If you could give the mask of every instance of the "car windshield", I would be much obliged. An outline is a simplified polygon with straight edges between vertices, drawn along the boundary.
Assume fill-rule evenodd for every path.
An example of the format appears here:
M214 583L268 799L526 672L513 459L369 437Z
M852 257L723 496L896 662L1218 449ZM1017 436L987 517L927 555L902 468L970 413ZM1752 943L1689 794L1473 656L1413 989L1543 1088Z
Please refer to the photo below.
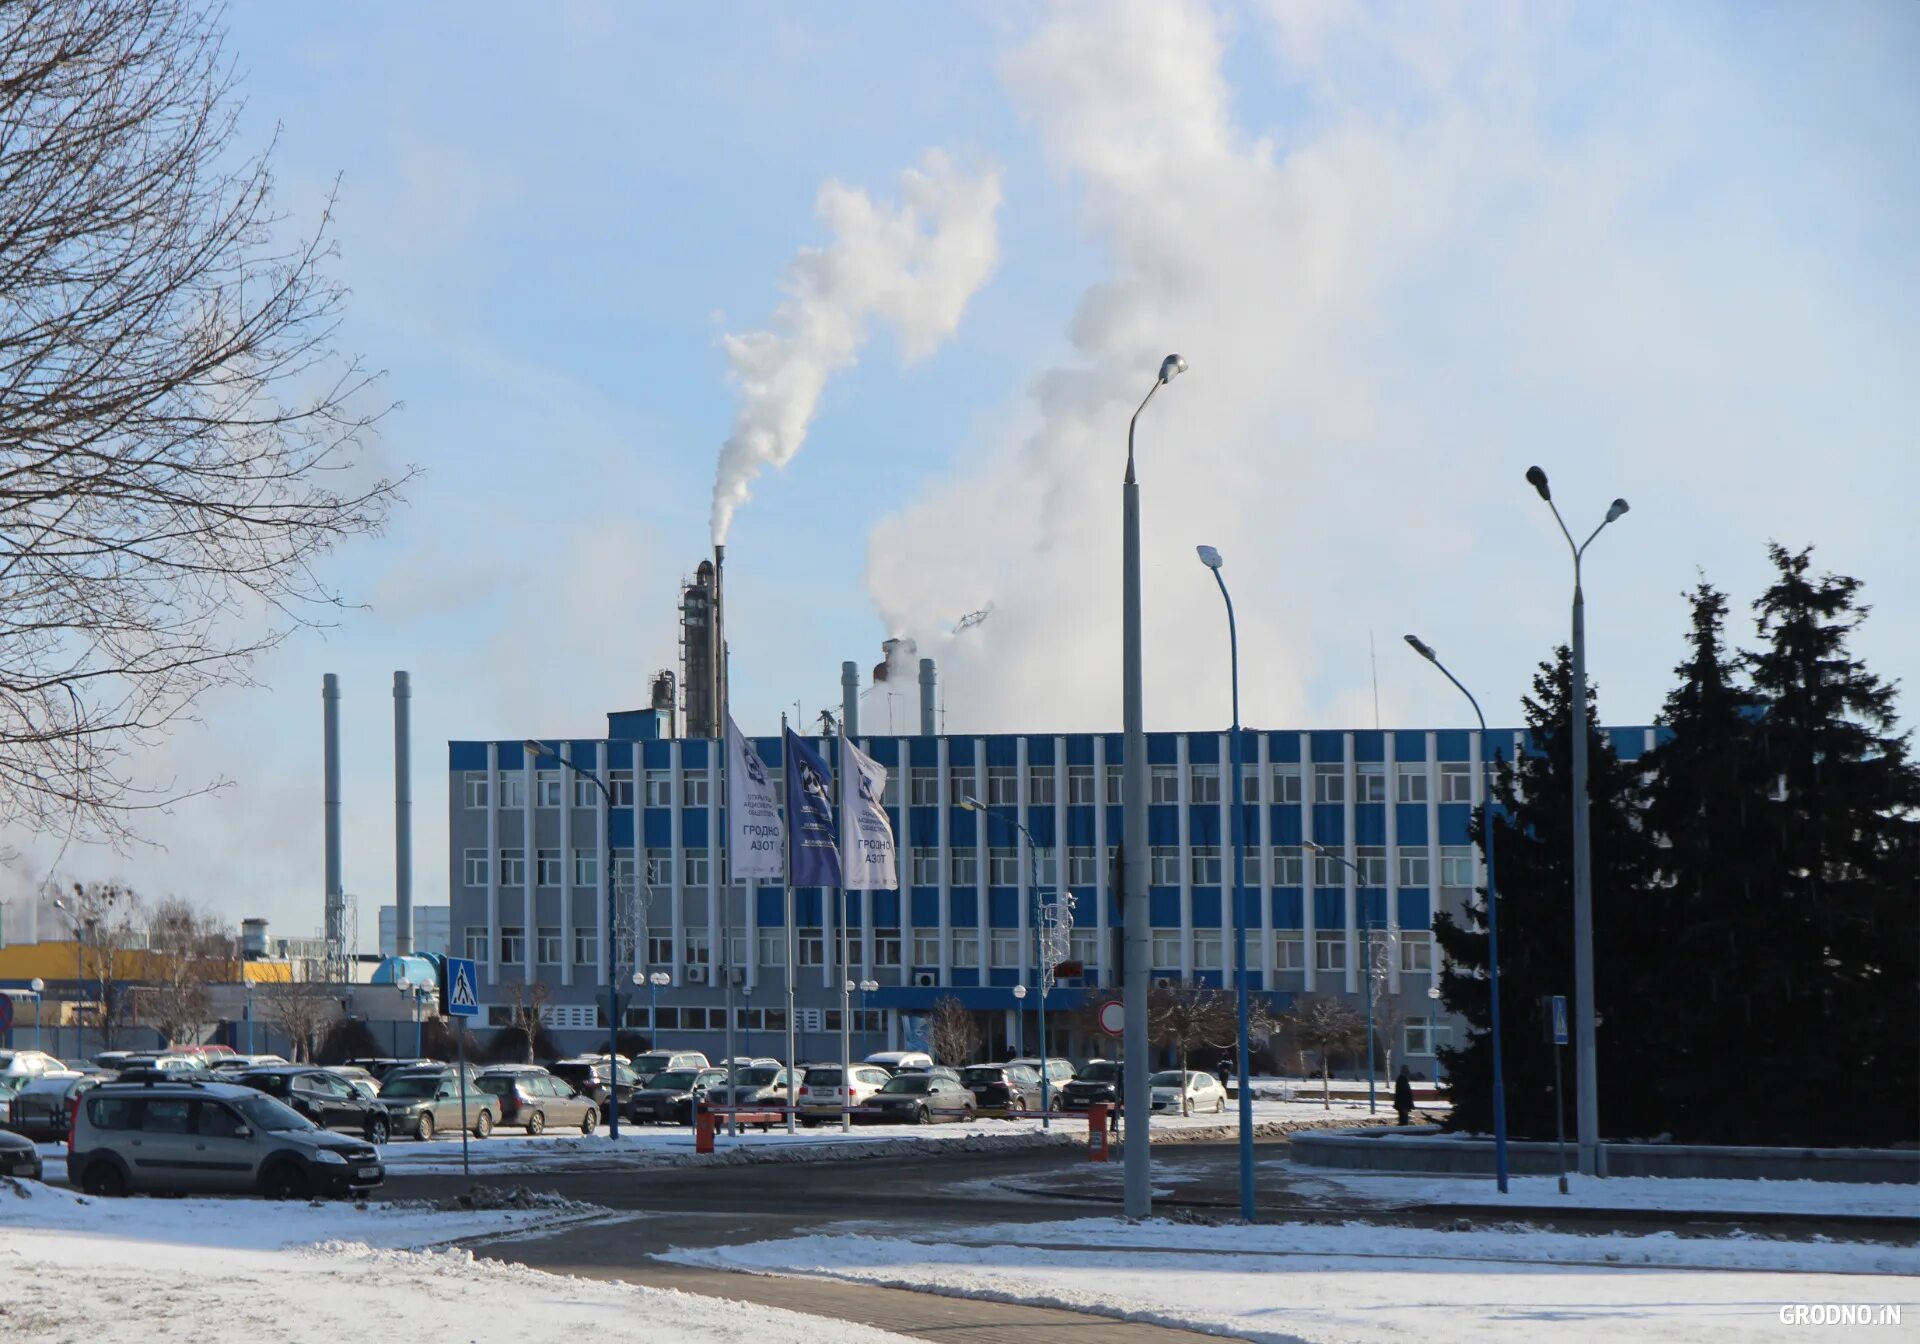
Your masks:
M884 1094L924 1093L930 1090L932 1079L925 1075L900 1075L891 1079L880 1090Z
M974 1066L962 1070L962 1081L970 1085L999 1083L1005 1081L1005 1070L997 1066Z
M475 1083L476 1089L498 1096L503 1096L511 1090L518 1079L515 1075L494 1074L481 1076Z
M673 1061L673 1055L664 1053L655 1053L640 1056L632 1061L631 1066L633 1071L644 1077L666 1070Z
M761 1066L736 1071L737 1081L743 1085L766 1086L774 1083L781 1073L781 1069Z
M381 1089L381 1097L402 1099L432 1097L445 1079L444 1075L434 1074L410 1074L390 1078Z
M1168 1071L1155 1074L1149 1079L1149 1086L1156 1087L1176 1088L1183 1086L1183 1074L1178 1071Z
M843 1074L840 1068L808 1068L802 1081L810 1085L836 1087L843 1083Z
M1105 1061L1090 1062L1077 1076L1076 1080L1099 1083L1111 1083L1119 1081L1120 1067L1117 1063Z
M691 1071L676 1071L662 1073L654 1077L650 1085L654 1089L682 1090L692 1087L697 1075Z
M63 1077L42 1077L31 1080L25 1087L20 1089L20 1095L42 1095L63 1093L79 1080L75 1078Z
M264 1095L254 1095L239 1100L234 1103L250 1123L263 1132L294 1131L312 1130L318 1126L282 1103Z

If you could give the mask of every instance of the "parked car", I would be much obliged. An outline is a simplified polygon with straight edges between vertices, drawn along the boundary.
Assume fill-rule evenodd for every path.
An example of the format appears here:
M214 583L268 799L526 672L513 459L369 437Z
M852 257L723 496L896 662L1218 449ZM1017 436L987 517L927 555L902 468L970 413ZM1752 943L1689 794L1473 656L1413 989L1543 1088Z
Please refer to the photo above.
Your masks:
M0 1074L0 1127L5 1127L10 1123L11 1103L13 1096L35 1078L41 1075L21 1073L19 1074Z
M351 1083L328 1069L314 1066L290 1066L241 1072L231 1080L275 1098L324 1129L360 1134L375 1145L387 1143L393 1125L388 1111L377 1100L364 1097Z
M863 1062L870 1065L875 1065L887 1070L891 1075L906 1072L924 1072L933 1068L934 1062L930 1055L923 1052L907 1051L882 1051L869 1054Z
M1025 1066L1009 1063L998 1063L970 1066L961 1070L961 1082L974 1096L980 1110L1037 1110L1040 1104L1040 1084L1038 1074Z
M873 1118L876 1123L901 1123L924 1124L945 1120L970 1120L975 1117L977 1105L973 1094L959 1082L930 1073L902 1072L894 1076L865 1102L883 1113Z
M711 1090L708 1099L711 1104L744 1107L763 1105L785 1107L788 1100L790 1072L775 1061L746 1067L736 1066L732 1094L728 1093L724 1083L718 1088Z
M360 1194L382 1183L385 1171L377 1150L368 1143L326 1131L269 1096L234 1084L163 1080L148 1084L106 1083L89 1091L80 1101L69 1146L69 1181L91 1195L109 1197L135 1192L180 1194L260 1192L273 1199Z
M81 1095L99 1085L101 1079L95 1074L66 1071L41 1075L31 1079L13 1096L7 1128L30 1138L45 1141L64 1139L69 1132L72 1103Z
M229 1080L232 1076L252 1069L287 1066L290 1062L279 1054L235 1054L208 1060L209 1069L218 1077Z
M383 1081L387 1075L401 1069L446 1067L445 1062L422 1057L364 1057L348 1060L344 1067L362 1069L377 1081Z
M186 1054L167 1054L159 1052L141 1052L126 1055L113 1066L123 1078L135 1074L159 1074L184 1078L210 1078L212 1074L201 1056Z
M1116 1061L1094 1060L1088 1062L1062 1090L1061 1109L1068 1111L1085 1111L1098 1102L1117 1107L1122 1099L1122 1066Z
M62 1061L52 1055L40 1050L22 1049L18 1050L0 1050L0 1075L19 1075L36 1076L48 1073L65 1071L66 1067Z
M599 1109L595 1101L544 1069L521 1067L510 1069L491 1069L477 1079L478 1088L498 1098L501 1113L500 1124L524 1128L529 1135L538 1135L551 1125L577 1128L584 1134L593 1134L599 1122Z
M383 1082L377 1105L386 1111L391 1134L407 1134L424 1141L440 1130L458 1133L462 1124L463 1106L459 1075L454 1067L430 1070L418 1069L392 1072ZM499 1099L477 1087L477 1075L470 1069L465 1090L464 1117L474 1138L486 1139L500 1119Z
M694 1099L707 1100L711 1094L715 1099L724 1094L726 1083L726 1070L709 1068L669 1071L656 1075L647 1087L637 1090L630 1099L626 1113L634 1123L673 1123L688 1125L692 1123L692 1107Z
M889 1075L879 1065L857 1064L852 1067L850 1080L838 1064L810 1066L804 1073L797 1099L803 1125L814 1126L824 1118L837 1118L843 1107L862 1105L889 1082Z
M636 1092L645 1085L643 1078L626 1064L615 1062L611 1072L605 1056L596 1058L581 1057L559 1061L548 1066L548 1071L591 1099L603 1116L609 1114L613 1106L619 1105L624 1116L626 1106Z
M1214 1075L1204 1072L1172 1070L1154 1074L1149 1080L1152 1110L1157 1111L1176 1111L1189 1116L1199 1112L1224 1113L1227 1107L1227 1092Z
M1062 1093L1076 1075L1075 1067L1069 1059L1058 1057L1049 1057L1044 1062L1045 1078L1048 1084L1048 1094L1054 1110L1060 1110ZM1042 1073L1043 1061L1037 1058L1022 1057L1009 1061L1010 1064L1030 1068L1037 1076Z
M7 1130L0 1130L0 1176L10 1176L38 1181L44 1178L40 1150L33 1140L23 1135Z
M656 1075L670 1071L681 1071L705 1069L712 1066L707 1056L700 1052L650 1051L633 1059L630 1064L631 1069L639 1078L643 1086L649 1084Z

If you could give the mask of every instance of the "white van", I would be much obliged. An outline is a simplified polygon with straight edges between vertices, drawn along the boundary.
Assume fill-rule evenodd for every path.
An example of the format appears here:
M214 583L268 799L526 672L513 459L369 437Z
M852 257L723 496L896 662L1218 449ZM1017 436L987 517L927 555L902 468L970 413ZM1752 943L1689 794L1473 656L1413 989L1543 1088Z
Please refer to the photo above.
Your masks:
M0 1074L36 1077L51 1073L64 1071L65 1067L62 1061L42 1051L29 1049L16 1050L0 1050Z
M928 1072L934 1067L934 1062L930 1055L924 1052L902 1051L883 1051L868 1055L863 1062L884 1068L894 1074Z

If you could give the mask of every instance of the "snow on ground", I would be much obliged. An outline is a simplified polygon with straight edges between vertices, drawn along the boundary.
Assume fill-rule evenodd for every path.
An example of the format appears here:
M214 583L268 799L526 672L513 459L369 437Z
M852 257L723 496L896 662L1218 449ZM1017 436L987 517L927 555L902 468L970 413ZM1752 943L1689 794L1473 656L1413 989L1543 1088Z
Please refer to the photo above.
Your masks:
M1794 1303L1897 1303L1909 1324L1920 1316L1920 1257L1911 1248L1609 1235L1586 1237L1513 1230L1456 1233L1359 1225L1281 1225L1251 1229L1094 1219L967 1230L965 1242L823 1235L673 1254L677 1261L761 1272L820 1277L1062 1307L1288 1344L1343 1344L1358 1339L1419 1344L1533 1343L1545 1328L1572 1338L1669 1342L1744 1340L1784 1331L1779 1309Z
M272 1204L256 1200L89 1200L30 1182L0 1184L0 1335L13 1344L128 1337L136 1329L141 1340L223 1344L324 1339L329 1344L393 1344L393 1340L472 1341L512 1338L516 1344L572 1344L589 1337L633 1338L640 1321L649 1340L698 1344L817 1344L825 1337L819 1319L710 1298L559 1276L477 1259L459 1249L412 1249L450 1238L533 1225L552 1214L512 1212L443 1213L378 1206ZM898 1344L899 1335L835 1322L830 1337L858 1344Z
M1286 1173L1294 1189L1307 1193L1322 1184L1327 1193L1356 1196L1393 1205L1460 1204L1498 1206L1737 1213L1788 1213L1812 1216L1888 1216L1920 1219L1920 1185L1858 1184L1804 1180L1785 1181L1635 1177L1593 1178L1570 1174L1568 1195L1560 1195L1555 1176L1511 1176L1508 1195L1501 1195L1492 1176L1435 1176L1382 1174L1305 1166L1278 1159L1260 1164Z

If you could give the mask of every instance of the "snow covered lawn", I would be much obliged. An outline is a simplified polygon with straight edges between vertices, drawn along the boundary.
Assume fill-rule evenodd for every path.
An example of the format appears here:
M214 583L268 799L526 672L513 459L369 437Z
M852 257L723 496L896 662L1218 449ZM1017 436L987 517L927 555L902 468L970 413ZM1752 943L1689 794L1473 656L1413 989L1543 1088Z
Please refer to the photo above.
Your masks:
M1261 1164L1285 1172L1294 1188L1307 1192L1319 1182L1331 1193L1349 1194L1393 1206L1439 1204L1485 1205L1495 1212L1499 1206L1634 1210L1662 1210L1730 1213L1788 1213L1822 1216L1866 1215L1920 1218L1920 1185L1858 1184L1832 1182L1616 1177L1602 1180L1570 1174L1568 1195L1561 1195L1553 1175L1510 1177L1508 1195L1501 1195L1492 1177L1395 1175L1302 1166L1279 1160Z
M815 1344L823 1338L820 1320L758 1307L619 1284L560 1277L474 1258L462 1249L417 1249L445 1239L525 1227L554 1218L554 1211L447 1212L380 1206L270 1204L259 1200L89 1200L38 1184L0 1182L0 1335L12 1344L111 1338L181 1339L201 1344L257 1344L265 1340L325 1340L329 1344L392 1344L396 1340L468 1341L510 1338L517 1344L574 1344L590 1336L634 1337L636 1322L645 1321L647 1339L705 1344ZM831 1337L861 1344L897 1344L899 1336L836 1322Z
M1508 1229L1459 1233L1359 1225L1282 1225L1247 1228L1089 1220L979 1228L942 1240L816 1236L673 1254L678 1261L760 1272L805 1275L1063 1307L1218 1332L1276 1344L1333 1344L1362 1339L1427 1344L1535 1341L1544 1329L1572 1338L1674 1341L1744 1340L1786 1330L1779 1308L1796 1303L1898 1303L1910 1325L1920 1314L1920 1252L1907 1248L1831 1243L1782 1243L1749 1238L1683 1239L1670 1234L1585 1236Z

